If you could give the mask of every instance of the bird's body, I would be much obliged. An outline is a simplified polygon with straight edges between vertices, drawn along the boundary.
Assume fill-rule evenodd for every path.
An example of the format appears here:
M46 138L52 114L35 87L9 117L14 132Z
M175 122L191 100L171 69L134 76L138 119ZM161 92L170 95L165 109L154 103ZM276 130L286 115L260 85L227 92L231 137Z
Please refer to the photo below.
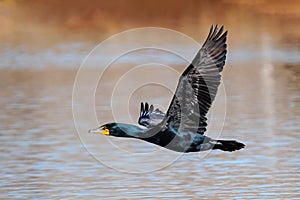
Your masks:
M170 125L167 129L162 123L156 126L148 129L142 128L138 126L130 124L122 123L110 123L103 126L105 127L100 127L92 131L93 132L99 131L104 128L107 129L117 137L122 137L139 139L174 151L181 152L194 152L203 151L211 149L219 149L227 151L233 151L244 147L244 145L233 140L215 140L208 137L204 135L184 130L182 131L174 129ZM227 144L226 148L222 146L222 142L226 142Z
M243 148L245 145L234 140L215 140L204 135L207 126L206 119L206 115L216 95L221 78L221 73L225 64L226 54L226 41L227 31L223 34L223 26L219 31L217 26L215 27L212 26L209 34L205 42L190 65L187 68L180 77L177 88L168 110L165 114L147 103L141 103L141 111L138 123L147 128L143 128L134 125L121 123L109 123L90 131L118 137L126 137L140 139L171 150L181 152L195 152L213 149L219 149L225 151L234 151Z

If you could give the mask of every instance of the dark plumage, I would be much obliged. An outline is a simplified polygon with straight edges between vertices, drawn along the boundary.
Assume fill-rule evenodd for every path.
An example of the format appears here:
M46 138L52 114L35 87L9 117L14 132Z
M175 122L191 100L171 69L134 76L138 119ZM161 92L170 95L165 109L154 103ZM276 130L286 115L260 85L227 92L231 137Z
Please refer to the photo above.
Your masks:
M134 125L119 123L109 123L89 131L119 137L127 137L140 139L175 151L184 152L194 152L212 149L219 149L225 151L234 151L243 148L245 145L234 140L215 140L204 135L207 124L207 120L206 115L216 95L221 78L221 73L225 64L227 50L226 39L227 35L227 31L223 33L223 25L219 31L218 26L212 26L206 40L190 65L186 69L180 77L177 88L166 114L158 109L154 109L153 105L145 104L141 103L141 111L138 123L147 128L142 128Z

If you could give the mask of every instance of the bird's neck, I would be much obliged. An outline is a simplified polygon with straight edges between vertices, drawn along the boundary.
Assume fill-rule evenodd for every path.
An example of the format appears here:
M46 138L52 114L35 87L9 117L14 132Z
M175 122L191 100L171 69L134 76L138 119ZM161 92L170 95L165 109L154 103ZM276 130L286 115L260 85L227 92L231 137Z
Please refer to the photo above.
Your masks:
M148 129L144 129L137 126L126 124L120 124L118 125L119 131L117 132L122 133L118 136L123 137L134 138L143 140L160 146L166 146L175 136L175 132L171 132L171 131L164 132L162 131L162 127L158 125L158 126Z
M118 132L120 137L124 137L135 138L141 139L146 131L147 131L147 129L143 129L137 126L128 124L119 123L116 132Z

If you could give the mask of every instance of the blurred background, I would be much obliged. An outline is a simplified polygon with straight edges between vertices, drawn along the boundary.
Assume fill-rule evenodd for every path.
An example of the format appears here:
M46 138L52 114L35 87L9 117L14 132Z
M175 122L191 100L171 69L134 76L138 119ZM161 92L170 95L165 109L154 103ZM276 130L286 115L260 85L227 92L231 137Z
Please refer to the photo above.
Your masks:
M0 197L16 199L25 198L46 198L57 199L77 197L81 199L102 198L123 198L134 199L149 198L230 199L299 199L300 137L300 1L287 0L283 1L259 0L254 1L238 0L204 1L189 0L183 1L153 0L74 1L0 0L0 87L1 91L0 102L0 152ZM222 134L222 138L234 138L245 143L247 148L238 152L230 153L214 151L204 158L199 158L199 154L186 154L167 167L150 173L140 174L125 173L109 168L95 160L83 147L75 131L72 113L72 90L76 74L83 60L94 46L113 35L133 28L152 27L162 27L182 32L201 44L205 39L212 24L223 24L229 32L228 41L228 57L223 76L224 86L226 90L226 101L216 99L216 108L226 107L226 117ZM108 99L96 101L96 110L100 122L113 120L110 110L109 95L102 95L112 90L114 83L108 80L121 75L136 65L136 58L147 60L150 54L159 60L164 58L164 53L144 51L127 59L119 60L111 70L107 72L108 81L96 94ZM167 109L172 94L168 91L156 89L155 95L151 96L151 87L140 88L130 103L130 117L125 113L121 117L125 122L137 118L140 100L147 100ZM113 141L128 151L143 152L152 151L154 147L150 144L139 141L117 139ZM102 153L113 157L122 156L112 151L102 136L92 138L95 144L102 147ZM148 165L154 165L173 153L167 150L155 159L149 158ZM186 67L174 58L170 60L169 66L181 73ZM178 45L194 56L187 46L170 40L170 45ZM216 111L214 118L222 123L222 116ZM102 68L101 58L93 63ZM119 166L127 164L116 159L115 164ZM177 79L169 79L176 87Z

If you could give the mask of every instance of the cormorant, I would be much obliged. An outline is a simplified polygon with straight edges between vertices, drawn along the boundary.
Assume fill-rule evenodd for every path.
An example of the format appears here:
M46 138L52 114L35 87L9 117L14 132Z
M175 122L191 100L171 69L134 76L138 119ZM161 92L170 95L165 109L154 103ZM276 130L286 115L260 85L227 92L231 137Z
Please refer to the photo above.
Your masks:
M223 26L219 29L217 24L214 28L213 24L207 38L203 45L196 55L192 62L185 70L179 79L177 88L166 114L158 109L154 109L154 106L147 103L141 103L139 122L138 123L146 128L143 128L135 125L120 123L110 123L103 125L98 128L88 131L94 133L99 133L110 136L136 138L158 145L177 152L195 152L213 149L219 149L225 151L235 151L244 148L245 144L232 140L221 140L213 139L204 135L207 124L207 120L206 115L216 95L221 78L221 73L225 64L227 49L226 41L227 35L227 31L223 32Z

